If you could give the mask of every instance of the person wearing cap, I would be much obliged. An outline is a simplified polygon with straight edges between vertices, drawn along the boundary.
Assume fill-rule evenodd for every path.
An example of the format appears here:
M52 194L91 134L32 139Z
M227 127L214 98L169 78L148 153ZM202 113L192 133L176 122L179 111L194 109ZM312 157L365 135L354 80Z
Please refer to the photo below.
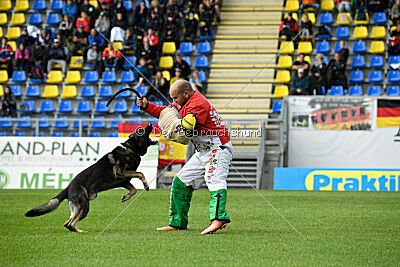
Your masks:
M183 79L187 80L191 73L191 70L189 64L184 60L183 59L181 54L177 54L176 59L173 66L174 69L179 69L181 70L181 74Z
M87 63L92 65L92 69L96 71L99 67L99 63L101 62L101 53L99 50L99 48L96 42L93 42L90 48L88 49L86 59L87 59Z
M97 32L95 28L94 28L90 30L90 35L88 36L88 40L89 46L92 46L94 42L96 43L99 48L103 48L104 44L105 46L105 41L102 35Z
M304 69L299 68L297 71L298 74L293 78L293 89L291 93L291 95L306 95L308 94L309 86L309 81L307 76L305 76L305 72Z
M173 78L172 77L170 81L170 85L171 87L173 83L178 80L183 80L182 75L182 70L179 68L175 68L175 74Z
M66 59L67 61L67 55L65 51L65 48L61 45L59 40L58 39L54 39L54 45L50 47L49 56L49 60L47 64L47 73L50 73L54 65L58 64L61 65L63 77L65 77L66 73L67 64Z
M89 45L88 42L88 38L86 34L83 30L84 26L82 25L81 24L73 37L72 42L72 54L75 55L76 55L78 50L82 50L82 54L85 55Z

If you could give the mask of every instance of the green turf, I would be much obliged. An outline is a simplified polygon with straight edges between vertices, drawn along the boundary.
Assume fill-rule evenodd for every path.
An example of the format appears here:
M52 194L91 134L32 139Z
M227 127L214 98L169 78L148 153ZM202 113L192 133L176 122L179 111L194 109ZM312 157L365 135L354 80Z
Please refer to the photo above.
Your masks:
M305 241L280 217L271 208L254 190L228 190L228 211L232 222L227 228L212 235L201 236L200 232L208 225L208 213L209 191L200 189L194 193L189 218L189 229L185 231L157 232L155 228L168 224L169 190L155 190L143 193L96 241L95 236L129 203L121 203L120 199L125 190L113 190L102 193L91 204L89 215L77 226L89 232L80 234L67 231L63 226L69 215L68 202L64 201L56 211L38 218L27 218L22 215L31 208L44 203L57 194L58 190L0 190L1 209L0 230L1 241L0 266L19 265L61 266L90 265L158 266L163 265L175 266L188 265L272 265L400 265L400 197L399 193L352 192L305 192L261 191L274 206L305 235Z

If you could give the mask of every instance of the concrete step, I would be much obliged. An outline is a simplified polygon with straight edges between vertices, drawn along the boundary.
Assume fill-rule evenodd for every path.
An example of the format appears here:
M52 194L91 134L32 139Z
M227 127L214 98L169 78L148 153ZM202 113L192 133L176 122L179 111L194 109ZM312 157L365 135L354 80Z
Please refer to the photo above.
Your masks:
M240 98L253 99L261 99L272 98L273 96L272 94L264 93L251 94L245 93L240 93L238 96L237 94L233 93L209 93L211 92L207 93L207 98L211 100L216 99L231 99L235 97L237 95L237 98L242 99Z

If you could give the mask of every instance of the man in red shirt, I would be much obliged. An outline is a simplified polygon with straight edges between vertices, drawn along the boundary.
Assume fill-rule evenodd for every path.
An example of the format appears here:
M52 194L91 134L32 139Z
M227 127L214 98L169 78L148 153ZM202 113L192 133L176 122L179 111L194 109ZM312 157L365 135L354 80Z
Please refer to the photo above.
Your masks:
M168 226L163 227L156 229L161 231L178 230L187 229L188 219L188 213L192 196L193 190L197 189L205 182L211 194L210 207L210 225L200 234L209 234L214 232L219 229L224 228L230 220L225 208L227 196L227 188L226 177L228 176L229 166L233 156L233 147L230 140L229 132L223 121L212 104L197 90L193 90L189 82L182 80L178 80L170 87L170 95L173 100L172 108L177 108L183 127L185 127L183 122L189 117L195 117L191 141L194 145L197 151L187 162L174 178L171 191L170 208L170 220ZM152 116L160 118L159 124L162 128L163 111L168 106L158 106L147 101L146 97L138 98L138 106Z

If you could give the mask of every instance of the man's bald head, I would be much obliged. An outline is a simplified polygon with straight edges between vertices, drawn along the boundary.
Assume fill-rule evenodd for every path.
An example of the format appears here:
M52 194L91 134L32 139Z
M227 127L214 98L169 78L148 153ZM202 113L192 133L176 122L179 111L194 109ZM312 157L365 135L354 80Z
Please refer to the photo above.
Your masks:
M190 83L185 80L176 80L171 86L170 91L170 95L174 102L181 106L183 106L189 99L194 93L194 91L190 84Z

